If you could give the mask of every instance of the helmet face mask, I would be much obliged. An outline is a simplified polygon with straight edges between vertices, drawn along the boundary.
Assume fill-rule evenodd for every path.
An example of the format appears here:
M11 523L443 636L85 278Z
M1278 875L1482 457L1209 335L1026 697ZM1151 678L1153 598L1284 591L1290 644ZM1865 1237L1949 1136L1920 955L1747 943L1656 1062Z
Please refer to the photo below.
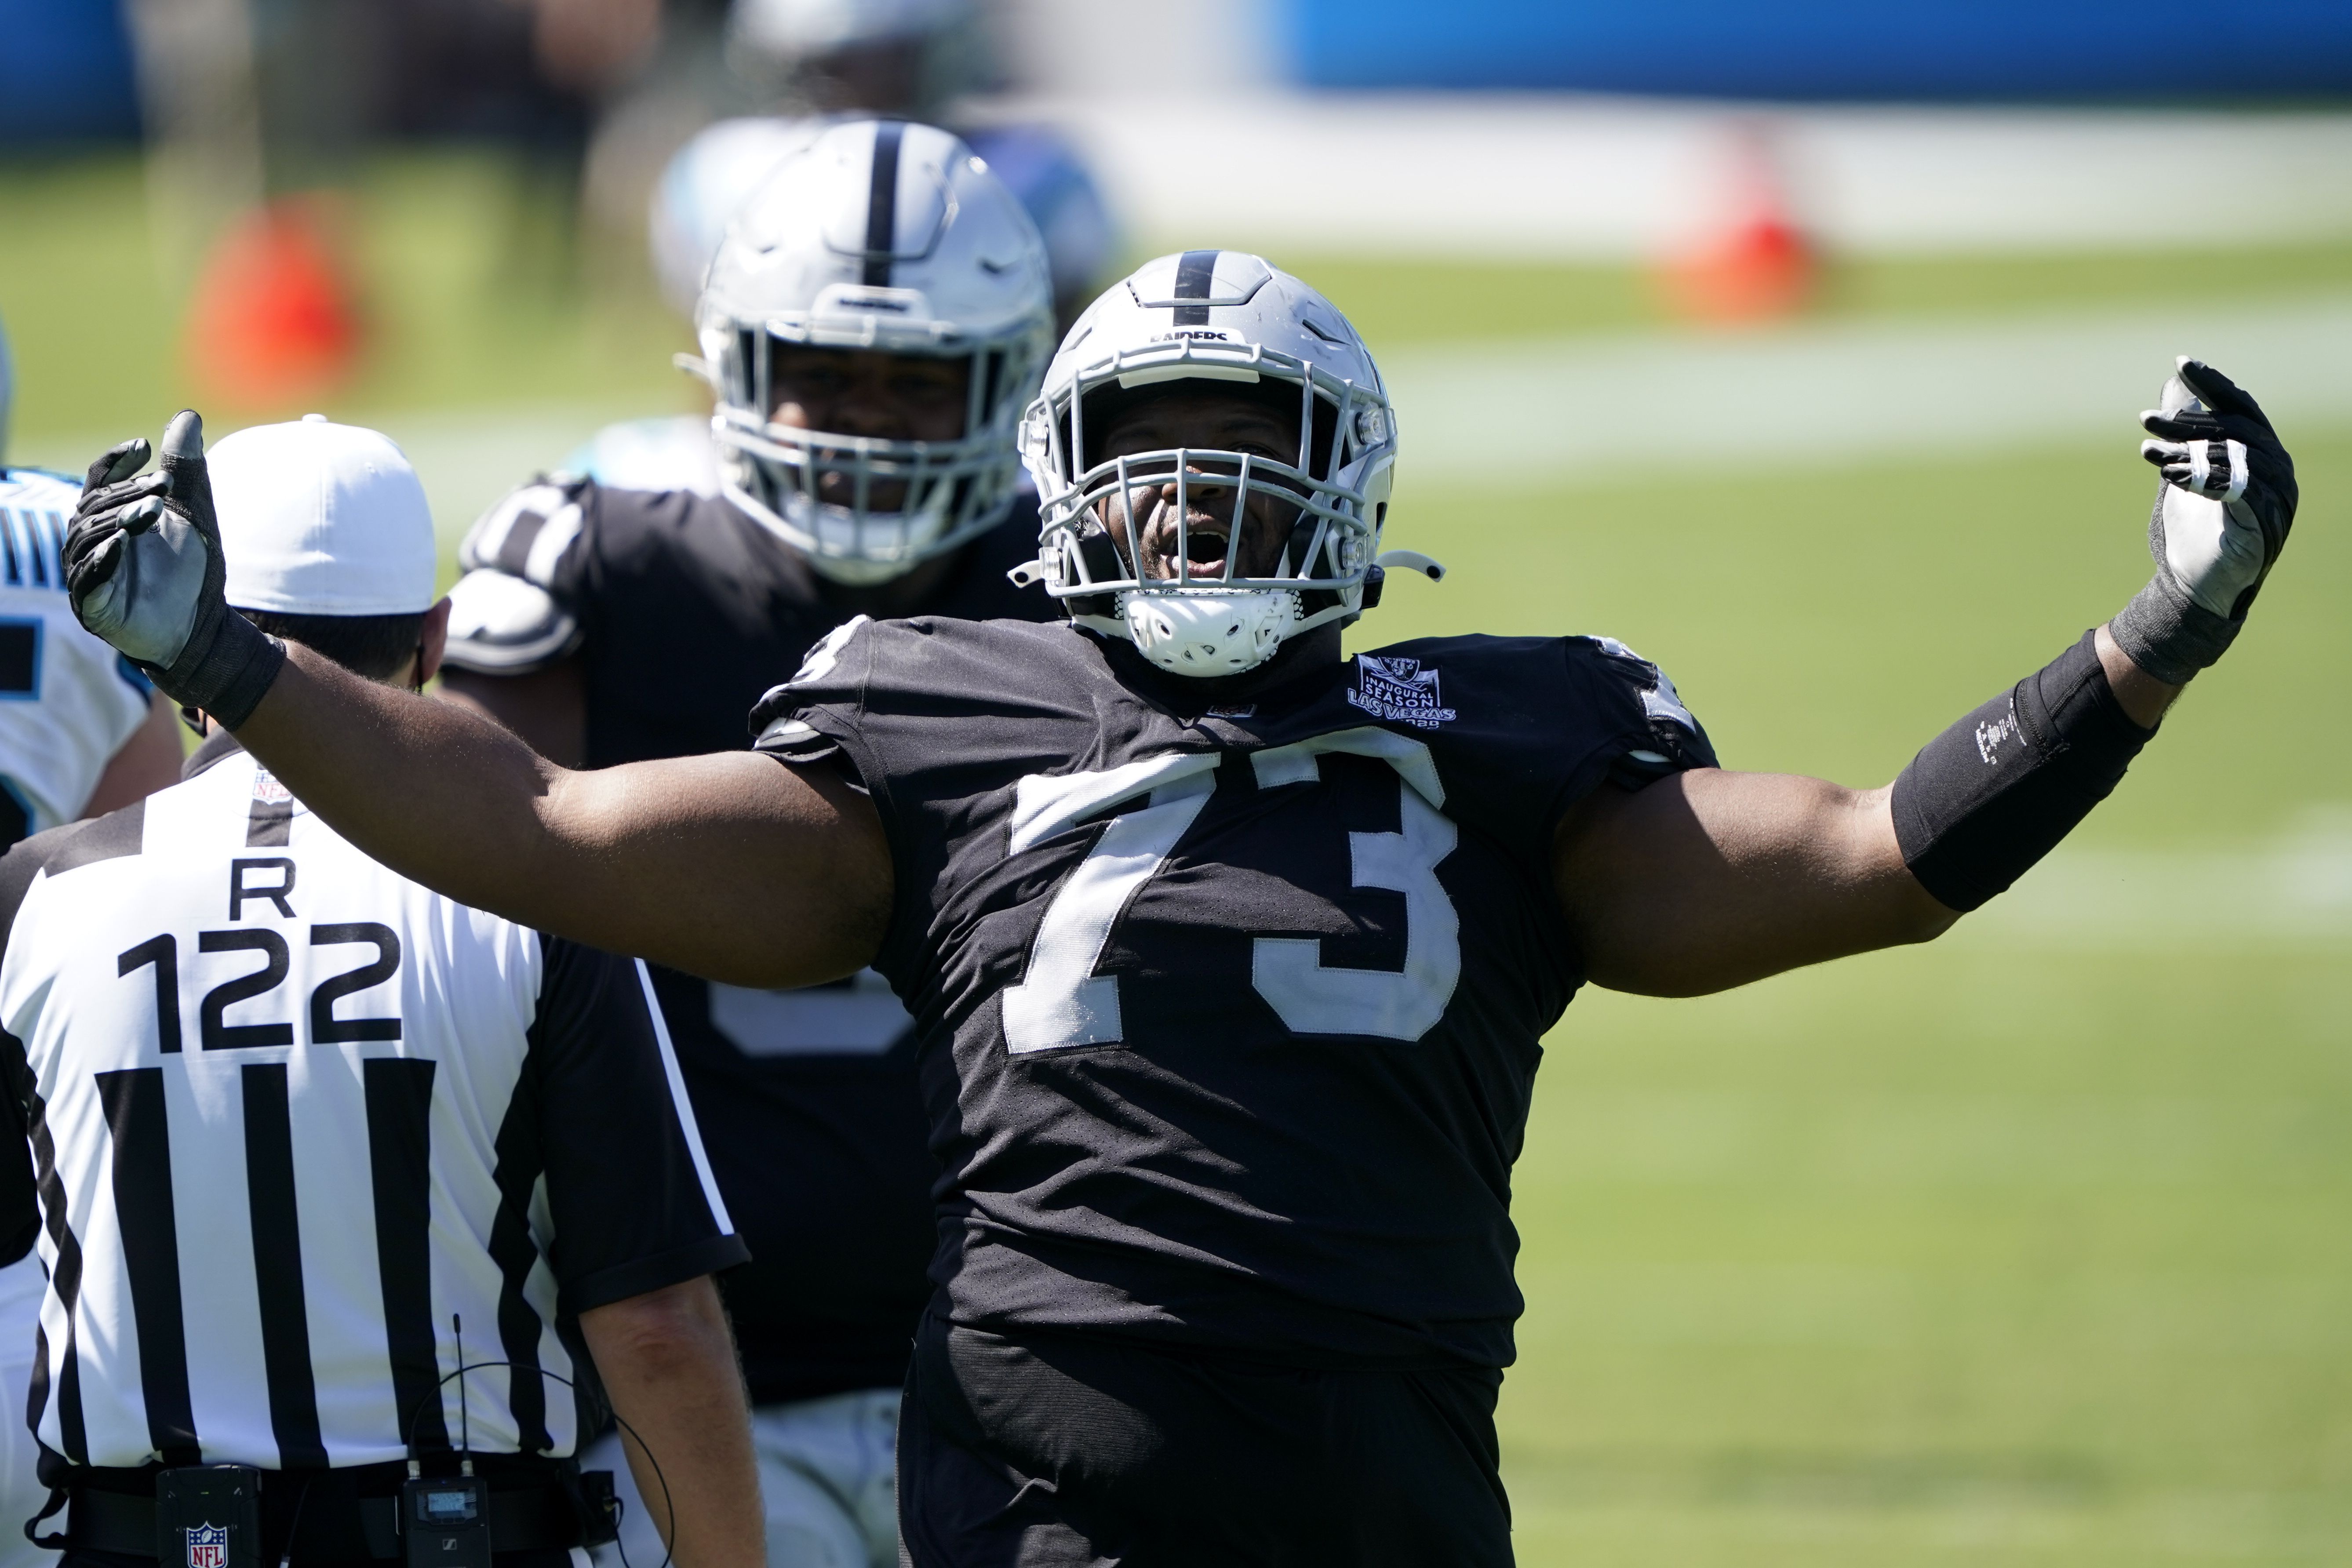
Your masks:
M1010 506L1018 471L1010 454L1017 427L1005 384L1024 390L1037 375L1037 358L1020 343L948 344L946 353L818 348L772 330L740 330L734 350L720 360L721 392L715 424L727 492L736 504L805 556L818 574L852 585L887 581L995 524ZM839 422L842 396L810 395L796 385L793 370L821 357L844 363L827 377L837 382L860 373L882 380L899 380L874 359L917 360L944 370L953 387L954 418L929 431L904 395L870 394L867 402L887 401L910 433L896 437L848 434L820 427ZM817 416L814 424L781 418L803 405Z
M1291 636L1359 615L1385 513L1395 453L1394 416L1370 357L1339 312L1306 286L1239 252L1193 252L1151 263L1097 301L1074 327L1024 426L1024 455L1041 492L1041 567L1047 588L1089 629L1128 638L1161 668L1199 677L1231 675L1264 663ZM1134 422L1112 443L1103 427L1154 397L1183 396L1192 410L1288 408L1284 450L1192 444L1108 451L1137 447ZM1141 437L1183 426L1142 419Z
M698 316L705 365L718 397L712 423L725 496L831 579L856 585L885 582L995 527L1013 505L1020 412L1037 382L1050 342L1052 297L1041 240L1016 200L956 138L926 125L870 121L838 123L782 166L740 215L711 266ZM796 350L839 351L844 363L885 355L952 363L962 391L961 418L952 431L926 432L895 407L888 435L824 429L780 419L792 389L779 368Z

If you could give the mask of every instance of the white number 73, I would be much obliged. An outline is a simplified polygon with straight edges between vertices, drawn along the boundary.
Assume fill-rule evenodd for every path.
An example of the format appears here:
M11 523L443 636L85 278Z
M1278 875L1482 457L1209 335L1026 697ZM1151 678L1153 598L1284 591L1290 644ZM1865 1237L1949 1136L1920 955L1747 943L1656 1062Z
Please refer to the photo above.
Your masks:
M1401 833L1349 833L1353 886L1402 891L1406 897L1406 957L1401 972L1325 967L1318 939L1260 937L1254 942L1252 982L1257 991L1294 1033L1418 1039L1441 1018L1460 977L1459 920L1434 871L1457 845L1457 828L1440 810L1444 794L1425 743L1369 725L1251 755L1260 789L1316 781L1324 752L1372 756L1388 762L1400 776ZM1123 1040L1118 979L1093 973L1118 919L1194 823L1213 791L1217 752L1165 753L1100 773L1025 776L1017 786L1009 848L1015 854L1113 805L1148 795L1144 805L1112 817L1094 848L1056 890L1040 923L1023 981L1001 993L1007 1048L1014 1054Z

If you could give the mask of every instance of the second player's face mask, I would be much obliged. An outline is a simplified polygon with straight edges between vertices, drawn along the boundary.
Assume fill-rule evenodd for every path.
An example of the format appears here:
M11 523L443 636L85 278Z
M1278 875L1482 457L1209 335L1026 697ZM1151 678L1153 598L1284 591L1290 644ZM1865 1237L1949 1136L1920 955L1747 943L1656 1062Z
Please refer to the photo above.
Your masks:
M772 341L766 345L768 366L753 391L770 408L761 430L740 429L730 446L738 484L785 526L787 538L824 576L856 585L887 581L935 552L973 496L1002 467L1002 455L964 437L974 426L989 426L971 357L827 348Z

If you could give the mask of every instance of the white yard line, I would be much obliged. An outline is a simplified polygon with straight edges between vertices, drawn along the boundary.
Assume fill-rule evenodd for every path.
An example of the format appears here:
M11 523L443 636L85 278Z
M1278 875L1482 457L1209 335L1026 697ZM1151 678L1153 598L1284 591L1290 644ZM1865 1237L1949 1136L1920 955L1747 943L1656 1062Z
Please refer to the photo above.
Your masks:
M2137 412L2152 405L2177 353L2190 353L2221 366L2257 394L2284 429L2352 422L2352 293L2336 292L2198 310L2051 310L2031 314L1805 323L1739 334L1623 334L1487 346L1412 346L1381 357L1401 416L1402 475L1454 479L1558 473L1572 458L1579 486L1653 482L1631 465L1664 458L1686 467L1818 468L1886 457L1988 447L2002 451L2103 438L2127 451L2137 444Z

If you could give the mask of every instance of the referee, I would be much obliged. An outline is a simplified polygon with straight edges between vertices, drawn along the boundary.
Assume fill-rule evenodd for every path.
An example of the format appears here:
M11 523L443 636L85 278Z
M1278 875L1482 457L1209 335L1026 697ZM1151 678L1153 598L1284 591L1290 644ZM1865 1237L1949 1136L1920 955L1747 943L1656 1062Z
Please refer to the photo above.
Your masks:
M609 1477L583 1477L572 1456L599 1386L661 1468L631 1452L643 1496L675 1503L677 1559L688 1568L755 1568L764 1560L746 1407L712 1274L746 1258L711 1179L643 968L453 903L372 863L312 816L221 731L190 758L185 782L109 816L35 836L0 859L0 1067L25 1137L0 1164L0 1258L37 1246L47 1272L28 1413L73 1568L258 1568L261 1563L568 1568L573 1548L609 1535ZM362 676L412 689L435 671L446 635L430 520L417 479L388 439L313 417L239 433L213 454L230 604ZM201 449L193 415L164 443Z

